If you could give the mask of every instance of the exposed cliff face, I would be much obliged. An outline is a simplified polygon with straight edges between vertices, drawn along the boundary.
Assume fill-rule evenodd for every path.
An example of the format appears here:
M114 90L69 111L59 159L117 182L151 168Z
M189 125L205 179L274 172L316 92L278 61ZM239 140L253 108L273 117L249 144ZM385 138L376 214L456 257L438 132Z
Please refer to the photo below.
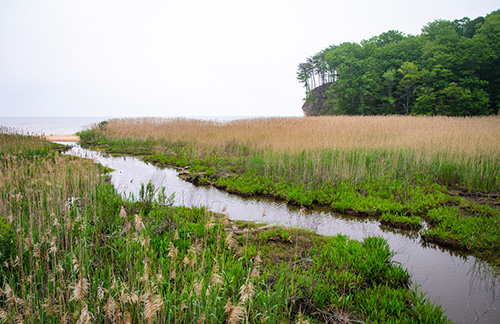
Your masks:
M315 116L332 115L332 107L328 105L326 92L330 87L333 83L327 83L323 85L315 88L309 93L309 94L302 108L305 116Z

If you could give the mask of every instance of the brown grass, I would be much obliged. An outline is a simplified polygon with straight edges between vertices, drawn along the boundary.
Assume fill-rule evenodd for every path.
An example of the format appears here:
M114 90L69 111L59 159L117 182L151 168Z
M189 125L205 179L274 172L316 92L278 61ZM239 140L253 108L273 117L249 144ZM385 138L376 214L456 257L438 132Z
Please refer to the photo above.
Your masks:
M211 147L232 143L246 145L251 148L290 152L314 149L331 148L335 149L366 148L375 148L396 149L401 148L424 149L429 153L439 151L446 151L450 153L467 153L471 154L500 152L500 117L426 117L404 116L368 116L364 117L337 116L333 117L275 118L248 119L224 122L178 119L146 118L128 119L115 119L108 122L107 133L112 138L128 137L143 140L148 138L161 139L174 142L181 141L193 143L200 146Z

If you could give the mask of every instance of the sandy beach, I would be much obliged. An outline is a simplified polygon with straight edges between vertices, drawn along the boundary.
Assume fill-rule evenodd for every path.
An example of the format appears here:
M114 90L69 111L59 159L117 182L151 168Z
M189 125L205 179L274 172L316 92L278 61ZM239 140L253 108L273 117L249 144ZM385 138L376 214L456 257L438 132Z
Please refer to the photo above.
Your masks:
M81 139L76 135L49 135L45 136L45 138L50 141L63 142L77 142Z

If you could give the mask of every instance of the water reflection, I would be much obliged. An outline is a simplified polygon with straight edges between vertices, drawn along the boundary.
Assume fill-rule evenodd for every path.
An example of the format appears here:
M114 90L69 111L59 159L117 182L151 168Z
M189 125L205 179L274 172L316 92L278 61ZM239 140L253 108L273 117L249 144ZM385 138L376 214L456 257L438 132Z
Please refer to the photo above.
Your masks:
M490 266L472 257L433 244L422 242L417 232L390 228L382 225L373 218L343 215L324 209L305 210L268 198L245 198L229 194L212 187L202 186L195 186L178 178L176 169L161 169L131 157L113 158L75 146L67 153L94 159L98 162L115 170L111 174L111 180L119 192L130 197L137 197L141 184L150 181L157 187L165 186L167 194L175 193L175 205L194 206L207 206L210 210L218 212L224 211L234 220L245 220L305 228L323 235L343 234L357 240L370 236L382 236L387 240L391 248L397 254L392 258L409 270L413 280L433 303L441 304L450 319L458 323L500 323L500 299L497 293L499 278Z

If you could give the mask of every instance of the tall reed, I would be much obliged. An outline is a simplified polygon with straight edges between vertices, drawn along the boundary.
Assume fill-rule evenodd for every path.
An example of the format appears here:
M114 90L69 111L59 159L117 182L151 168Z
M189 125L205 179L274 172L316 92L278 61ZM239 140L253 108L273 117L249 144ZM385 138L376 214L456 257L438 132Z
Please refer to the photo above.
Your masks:
M111 120L98 132L109 140L122 141L125 148L135 146L131 141L141 141L140 145L147 153L175 143L190 146L191 151L186 158L191 159L206 156L208 151L220 156L228 155L237 157L252 152L254 160L244 167L257 168L256 173L281 174L287 178L316 179L316 185L340 178L355 180L370 177L421 177L438 183L455 185L467 191L500 192L500 117L434 117L382 116L360 117L337 116L333 117L251 119L224 122L178 119L144 118Z
M355 149L359 148L384 149L413 149L431 154L441 152L474 154L479 153L491 154L500 151L500 126L500 117L495 116L483 117L438 117L410 116L333 116L328 117L286 118L266 118L246 119L224 122L186 119L144 118L113 119L107 122L105 133L109 138L131 138L140 140L159 139L171 142L186 142L205 147L225 146L229 143L248 146L253 149L264 149L279 152L294 152L315 149Z

